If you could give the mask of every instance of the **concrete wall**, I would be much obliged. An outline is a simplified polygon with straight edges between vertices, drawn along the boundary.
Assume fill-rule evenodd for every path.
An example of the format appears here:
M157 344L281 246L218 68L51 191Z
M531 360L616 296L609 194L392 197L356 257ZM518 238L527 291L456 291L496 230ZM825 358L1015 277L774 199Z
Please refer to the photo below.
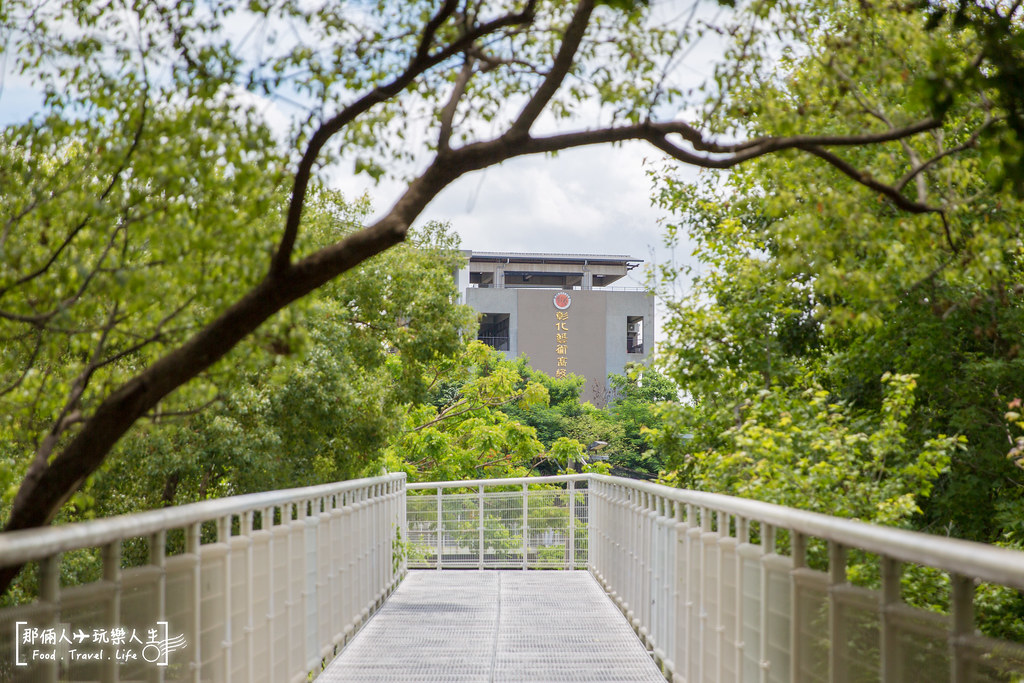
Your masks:
M643 361L649 356L654 344L654 297L642 292L611 291L599 289L565 291L571 298L571 305L562 312L554 306L554 297L562 290L532 289L469 288L465 290L466 303L480 313L509 313L510 350L505 355L511 359L522 355L529 356L531 367L555 377L560 369L588 378L581 393L581 399L603 407L608 397L607 374L621 373L627 362ZM626 353L626 319L630 316L643 316L643 354ZM560 348L559 334L564 334L564 348Z
M608 291L606 295L606 314L608 322L606 333L606 364L605 375L613 373L621 373L627 362L645 361L650 355L654 345L655 301L654 297L644 292ZM626 353L626 319L630 316L643 316L643 354Z
M582 394L583 400L593 400L592 391L601 384L606 364L604 343L605 311L605 298L602 292L577 290L566 292L571 298L571 305L563 311L556 309L553 299L561 290L523 290L519 291L519 354L529 356L531 367L557 377L559 368L566 370L566 374L578 374L589 378ZM559 334L565 334L564 353L558 353L561 345ZM565 358L565 365L558 366L559 357Z
M509 330L510 342L509 351L504 354L509 358L515 358L519 353L517 342L519 335L518 329L519 319L517 299L518 290L510 289L482 288L470 288L465 290L465 302L479 313L506 313L510 315L509 322Z

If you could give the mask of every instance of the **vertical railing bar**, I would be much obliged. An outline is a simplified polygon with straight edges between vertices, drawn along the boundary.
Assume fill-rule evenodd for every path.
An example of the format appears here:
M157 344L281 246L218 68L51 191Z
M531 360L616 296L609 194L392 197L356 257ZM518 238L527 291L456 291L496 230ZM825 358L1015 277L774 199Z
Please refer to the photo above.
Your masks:
M744 556L739 552L740 547L750 542L750 527L749 520L745 517L738 516L735 521L737 542L736 565L736 574L737 580L735 589L736 615L737 625L735 649L735 669L738 676L742 675L744 654L746 646L744 638L744 612L743 587L744 574Z
M522 486L522 529L523 533L522 552L523 552L522 567L525 571L528 567L528 541L529 537L528 516L528 485L524 483Z
M232 516L218 518L217 525L217 543L225 546L223 569L223 587L224 593L222 597L223 613L223 640L221 644L223 651L222 659L224 680L231 680L232 644L233 635L231 625L232 618L231 607L231 583L232 579L231 564L231 528Z
M408 523L407 496L408 494L404 478L400 484L401 497L402 502L399 508L399 516L403 537L407 543L406 548L410 548L411 539L409 538ZM403 554L401 570L401 575L404 577L408 570L408 551Z
M974 605L975 589L973 579L959 574L950 574L950 598L952 613L951 628L949 640L951 660L951 683L965 683L971 679L971 662L967 654L968 639L975 633Z
M436 569L441 570L442 568L443 538L443 518L442 495L443 488L438 486L437 491L437 556Z
M844 647L840 609L840 600L836 589L846 584L846 548L838 542L829 541L829 641L831 646L829 652L829 664L830 676L829 680L833 683L840 683L846 679L846 673L842 655Z
M696 661L698 680L704 680L707 648L713 637L708 626L710 616L708 609L707 573L705 570L707 549L704 542L704 534L710 532L712 512L708 507L701 506L698 510L700 520L698 533L692 538L691 542L696 541L697 558L695 569L697 573L697 598L695 602L698 613L698 622L700 638L700 652Z
M294 558L297 551L295 537L296 522L299 516L298 506L289 502L282 509L282 520L286 528L286 543L284 580L287 587L286 598L285 622L286 626L286 638L285 673L290 677L294 675L294 666L296 662L296 639L301 640L301 635L296 634L294 613L301 601L301 595L296 595L295 591L294 570Z
M793 568L790 577L790 589L791 593L790 606L790 668L791 676L794 681L799 681L801 677L800 662L802 654L801 644L802 622L797 598L798 592L798 581L796 571L806 567L806 559L807 537L803 534L790 529L791 556Z
M722 511L718 511L716 515L717 520L715 546L715 552L717 561L716 570L719 576L717 583L717 597L716 601L717 617L715 627L718 634L716 640L717 651L716 656L717 672L716 679L717 683L722 683L725 679L725 664L726 652L728 644L726 640L727 633L726 624L726 588L725 583L722 579L725 557L723 539L728 538L730 530L730 515Z
M274 578L274 521L275 507L267 507L262 510L261 519L261 530L267 532L267 584L268 588L267 603L266 628L267 640L265 645L268 659L267 669L268 677L273 678L276 664L274 642L276 618L275 590L276 584Z
M111 586L112 594L110 599L106 604L105 615L106 623L112 626L121 624L120 616L122 591L121 582L121 557L122 553L121 540L120 539L104 546L102 552L102 564L103 580ZM113 647L108 645L103 668L103 680L109 683L117 683L119 679L119 672L118 661L114 656Z
M348 551L343 562L345 569L342 581L342 596L345 626L344 624L346 643L348 643L357 626L356 619L357 609L353 606L356 601L355 590L355 571L357 555L354 540L355 517L354 504L352 492L348 490L343 498L342 531L341 529L342 541Z
M253 663L255 657L254 628L253 614L254 610L254 564L252 535L254 524L254 512L250 510L243 513L240 520L240 534L246 541L246 623L243 628L246 640L247 664L246 669L250 683L255 683L255 673Z
M154 609L156 617L155 621L166 621L166 594L167 588L166 565L166 530L161 530L149 536L149 564L159 570L156 579L156 592ZM163 683L164 679L165 667L155 667L149 667L149 680L153 683Z
M484 524L484 485L478 486L478 569L484 569L484 549L485 545Z
M759 525L760 535L760 598L761 602L760 609L759 638L760 670L760 683L767 683L769 679L769 672L771 663L768 657L768 623L769 619L768 610L769 603L768 598L769 589L768 576L768 571L764 560L766 556L775 552L775 528L761 521Z
M880 613L879 637L880 641L880 678L883 683L898 683L903 680L901 667L896 644L896 630L893 621L893 608L901 602L901 576L902 564L894 559L882 555L880 559L881 589L879 609Z
M680 638L684 637L686 632L686 612L684 603L685 599L685 576L679 573L680 558L685 558L684 505L676 499L673 503L674 511L674 560L672 569L673 583L673 603L674 607L673 630L673 651L671 657L675 666L675 675L685 675L686 668L682 658L685 651L685 641L680 642ZM679 628L680 623L684 624L683 629Z
M576 507L575 502L575 480L570 480L567 485L569 504L569 540L568 549L569 555L568 570L576 570L575 551L575 511Z
M686 680L698 680L700 632L698 627L699 613L699 575L694 565L694 551L693 532L697 525L697 510L694 504L687 502L685 506L685 513L686 523L684 536L685 572L684 582L685 632L685 664L681 665Z
M653 562L654 558L653 549L653 495L645 490L643 500L643 505L639 519L642 531L641 544L641 555L644 571L642 575L643 580L640 586L639 601L641 609L640 619L641 623L640 633L643 640L649 634L651 626L651 593L653 582Z
M659 636L664 659L668 659L672 650L674 639L674 609L673 594L675 549L674 544L674 521L672 517L672 504L669 498L661 497L661 510L659 520L662 542L661 587L661 618Z
M198 635L202 633L202 623L201 606L202 602L201 587L201 523L196 523L189 526L186 530L186 552L194 557L192 596L193 603L192 610L193 623L192 630L196 643L191 648L193 653L192 672L193 683L200 683L202 658L201 640Z
M607 566L605 550L605 542L607 531L603 515L606 502L606 490L603 484L589 480L586 496L587 534L586 569L603 579L607 579Z
M371 492L373 498L371 502L371 531L372 537L370 545L372 549L372 566L373 570L370 575L370 595L375 611L380 602L379 584L381 580L382 557L381 552L381 500L380 500L382 484L376 484Z
M369 541L367 531L368 503L367 504L368 493L366 487L361 487L358 494L357 515L357 546L360 550L360 559L358 573L358 587L357 592L359 596L358 605L360 609L360 623L365 623L369 613L368 600L368 571L369 557L366 549Z
M378 584L373 589L378 596L377 609L382 605L387 596L386 590L390 561L390 542L391 538L389 516L391 493L390 488L387 483L378 484L379 498L376 508L377 520L377 530L378 538L377 542L378 552L377 556L378 568L377 572Z
M380 535L378 560L379 566L378 570L379 584L375 588L379 596L378 609L387 597L387 590L391 561L391 518L390 514L394 492L389 484L381 484L381 499L378 505L378 531Z
M52 613L50 624L55 629L59 627L58 619L60 614L61 605L60 568L62 556L58 553L47 557L38 562L38 579L40 600L51 605ZM58 663L54 660L45 660L40 667L40 680L49 683L57 683L59 672Z

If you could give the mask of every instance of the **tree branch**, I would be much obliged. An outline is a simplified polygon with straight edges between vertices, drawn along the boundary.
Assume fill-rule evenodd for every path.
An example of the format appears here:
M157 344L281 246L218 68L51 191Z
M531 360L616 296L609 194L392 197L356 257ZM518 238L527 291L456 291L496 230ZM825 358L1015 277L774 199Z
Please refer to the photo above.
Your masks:
M894 187L878 181L868 174L860 171L833 153L819 146L811 145L799 148L824 160L838 170L857 182L885 196L896 206L911 213L943 213L942 209L909 199Z
M284 272L290 264L314 163L327 142L358 116L377 104L385 101L405 89L415 78L433 67L466 50L478 39L506 27L532 22L536 0L530 0L521 13L507 15L478 26L467 32L445 48L431 55L427 51L417 52L417 57L410 62L403 73L387 84L374 89L321 125L312 136L297 167L282 237L272 259L270 272L271 276L277 276Z
M440 126L438 144L439 151L443 153L450 150L450 139L452 134L453 122L459 102L465 93L468 84L473 74L474 59L467 54L462 68L453 87L451 95L440 114Z
M451 17L457 6L457 0L446 0L444 4L425 26L417 51L415 61L422 61L426 59L429 53L430 48L437 31L446 20Z
M0 390L0 397L5 395L18 388L31 371L38 357L43 345L42 330L36 330L35 335L36 341L32 352L21 373L12 383Z
M567 28L551 67L541 84L533 94L507 132L508 138L515 139L527 136L532 126L560 87L574 62L576 54L584 36L594 8L594 0L581 0L577 7Z
M982 132L993 124L997 119L993 117L989 116L978 129L972 132L968 140L961 144L945 150L923 162L918 164L914 167L898 181L894 187L899 191L903 190L907 184L917 176L943 159L952 155L975 147Z

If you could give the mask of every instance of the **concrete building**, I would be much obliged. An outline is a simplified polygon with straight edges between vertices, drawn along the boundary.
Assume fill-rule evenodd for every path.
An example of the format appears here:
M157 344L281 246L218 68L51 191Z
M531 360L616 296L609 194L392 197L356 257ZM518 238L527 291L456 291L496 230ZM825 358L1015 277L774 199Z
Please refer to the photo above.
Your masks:
M531 367L557 377L575 374L588 378L582 393L583 399L602 406L607 400L607 374L622 372L627 362L646 360L653 348L655 307L654 298L645 288L621 286L621 279L643 261L625 256L609 255L479 252L467 252L467 265L455 275L465 302L481 314L478 338L511 358L528 356Z

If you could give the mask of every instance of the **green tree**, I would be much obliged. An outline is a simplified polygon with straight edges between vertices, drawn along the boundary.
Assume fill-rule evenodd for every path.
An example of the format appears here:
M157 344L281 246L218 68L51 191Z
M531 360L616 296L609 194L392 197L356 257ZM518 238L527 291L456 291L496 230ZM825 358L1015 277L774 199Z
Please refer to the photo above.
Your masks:
M628 366L624 375L611 375L609 379L613 397L606 409L614 423L620 426L622 433L619 439L609 442L610 464L655 476L664 468L664 462L650 439L650 434L661 426L661 405L678 400L679 391L674 381L650 367Z
M518 422L536 428L539 440L551 449L559 439L568 438L586 445L603 441L600 454L608 456L610 466L656 476L662 464L647 438L645 431L659 424L660 418L656 409L657 403L677 398L677 390L674 383L651 368L637 365L629 367L626 375L609 375L611 400L601 409L580 399L584 378L574 375L564 378L555 378L529 368L521 359L517 364L521 377L545 386L551 399L547 402L524 406L509 403L499 409ZM556 470L563 458L552 461L548 466ZM589 460L594 452L585 454Z
M269 338L258 337L242 346L252 362L220 377L215 405L183 421L166 415L135 430L116 449L87 492L96 501L98 514L108 515L220 496L308 485L356 477L379 466L383 450L402 423L406 407L430 397L424 375L439 362L461 352L463 331L472 324L472 311L454 303L457 296L450 273L463 261L455 242L443 226L433 225L413 233L408 242L355 268L288 311ZM345 206L334 193L322 192L316 204L322 218L339 213ZM326 220L310 227L309 234L338 229Z
M861 173L831 150L903 139L941 126L935 113L850 129L791 128L739 141L711 120L662 117L659 112L685 110L684 92L669 86L664 74L691 45L697 25L663 29L651 24L645 3L581 1L574 5L534 0L377 2L368 11L342 3L203 3L148 0L130 5L60 0L44 4L13 0L0 9L6 65L45 94L42 110L1 133L0 304L2 435L20 478L4 528L11 530L47 524L136 422L161 410L193 409L212 393L206 373L275 314L348 270L405 239L410 226L434 197L457 178L514 157L641 139L686 164L721 169L787 148L807 151L908 210L924 209L902 193L906 165L891 173ZM370 176L416 167L405 189L382 215L361 229L315 244L304 240L304 216L319 170L342 150ZM287 145L277 146L253 103L260 97L281 97L299 109ZM779 12L755 3L745 15L752 30ZM814 36L806 25L780 24L778 35ZM554 132L537 124L544 115L578 127ZM284 195L286 205L275 224L262 220ZM737 84L723 81L711 98L718 101ZM909 160L911 170L930 163L925 156ZM237 25L251 28L238 39Z
M1021 393L1020 326L1021 203L1009 185L992 185L986 175L1000 160L971 131L977 121L993 128L1005 115L995 107L977 107L958 99L945 108L946 128L908 142L851 152L859 167L883 175L904 159L916 159L902 186L922 209L917 215L895 212L884 202L866 199L840 173L828 173L798 157L763 159L734 173L723 186L707 180L693 184L664 179L660 199L680 213L680 223L668 233L672 240L685 228L698 245L697 255L705 264L689 298L673 302L665 368L688 393L688 401L666 413L659 440L683 480L715 485L705 472L713 457L731 458L750 415L780 415L827 444L835 430L822 431L830 410L800 408L803 393L823 391L825 405L835 405L843 421L859 423L867 437L883 433L893 398L882 377L915 376L914 398L900 430L907 453L949 452L950 468L932 467L932 482L903 479L906 494L915 496L920 510L910 521L920 529L995 542L1019 533L1022 501L1020 471L1007 458L1006 404ZM935 51L927 42L950 28L939 27L923 38L914 14L880 10L854 23L855 8L839 5L806 54L791 56L789 70L773 83L759 83L731 105L750 108L766 131L787 125L784 102L801 102L806 117L820 125L868 125L872 120L912 118L934 106L933 91L923 87L934 74ZM945 35L961 49L948 57L950 69L965 69L981 48L967 30ZM854 92L853 107L832 107L830 90ZM952 433L967 441L953 450L935 449ZM864 47L864 54L839 49L845 45ZM797 458L789 464L795 472L806 472ZM671 279L681 274L669 267L664 274ZM862 455L865 468L875 456ZM759 494L771 498L771 486Z
M516 476L528 476L536 461L545 452L545 445L537 439L536 430L509 417L499 409L513 404L525 409L535 405L547 405L549 398L546 388L538 382L524 380L519 371L521 364L505 360L501 353L476 340L469 342L460 352L444 358L426 374L431 380L429 387L437 394L434 402L408 403L400 430L390 440L385 455L386 467L392 471L406 471L411 481L433 481Z

